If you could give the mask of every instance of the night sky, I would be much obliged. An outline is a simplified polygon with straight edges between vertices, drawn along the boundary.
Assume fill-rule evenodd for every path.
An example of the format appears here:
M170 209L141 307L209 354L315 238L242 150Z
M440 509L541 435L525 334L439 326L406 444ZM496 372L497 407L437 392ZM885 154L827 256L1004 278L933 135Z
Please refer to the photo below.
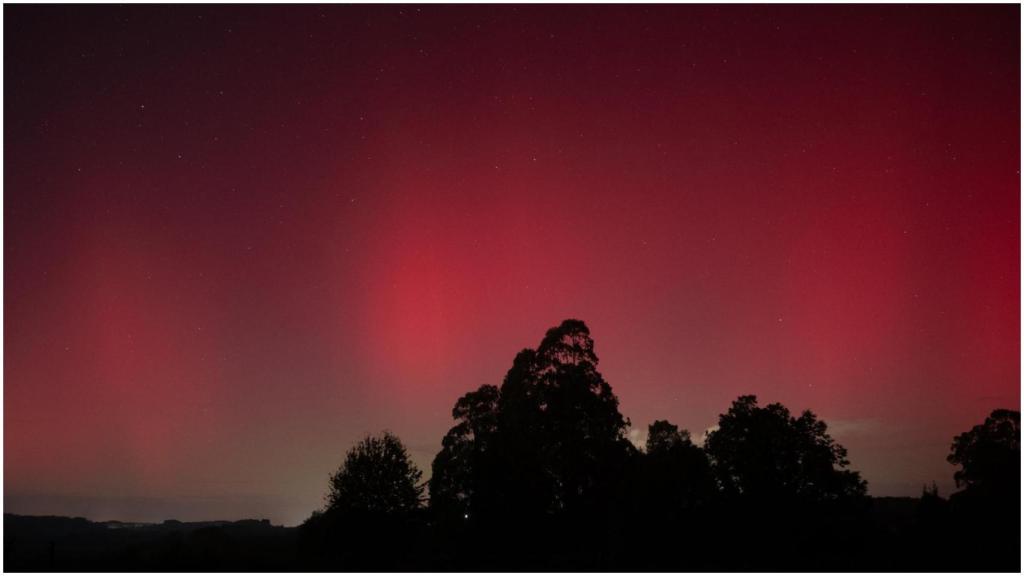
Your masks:
M128 520L269 518L276 523L297 524L322 503L329 475L360 436L390 428L427 473L459 396L485 382L498 384L520 348L537 346L546 329L574 316L590 325L604 373L640 441L650 421L668 419L700 437L740 393L814 412L826 420L875 495L915 495L933 479L948 496L954 468L945 462L952 438L998 407L1020 408L1020 6L633 6L272 6L5 7L4 12L4 511Z

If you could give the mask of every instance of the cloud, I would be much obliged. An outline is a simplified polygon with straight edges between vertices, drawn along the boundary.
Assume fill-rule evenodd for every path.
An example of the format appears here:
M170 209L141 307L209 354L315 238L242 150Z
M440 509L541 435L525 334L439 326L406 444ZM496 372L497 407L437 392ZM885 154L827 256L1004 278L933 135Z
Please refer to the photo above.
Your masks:
M832 420L827 422L828 426L828 433L833 436L853 436L875 434L883 431L885 425L879 421L874 419L852 419L848 420Z
M706 428L701 434L691 435L691 440L698 446L703 447L708 434L718 430L719 427L716 425Z
M647 439L648 433L646 429L631 428L628 433L628 440L639 449L645 447Z

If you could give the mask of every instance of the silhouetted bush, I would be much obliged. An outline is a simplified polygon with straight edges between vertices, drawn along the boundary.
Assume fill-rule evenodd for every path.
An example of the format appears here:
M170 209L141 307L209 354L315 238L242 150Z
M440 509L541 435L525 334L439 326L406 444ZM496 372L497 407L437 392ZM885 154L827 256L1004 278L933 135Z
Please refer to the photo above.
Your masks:
M342 466L330 477L326 509L314 513L299 529L299 547L304 569L360 571L383 570L399 571L412 569L422 561L411 554L413 544L424 527L421 507L423 487L420 483L421 473L410 460L406 448L396 436L386 431L379 437L367 436L349 451Z
M330 478L330 489L327 497L329 510L348 512L364 512L372 514L391 514L409 512L421 506L423 487L420 483L422 474L410 460L406 449L399 439L388 431L378 437L367 436L349 451L343 464Z

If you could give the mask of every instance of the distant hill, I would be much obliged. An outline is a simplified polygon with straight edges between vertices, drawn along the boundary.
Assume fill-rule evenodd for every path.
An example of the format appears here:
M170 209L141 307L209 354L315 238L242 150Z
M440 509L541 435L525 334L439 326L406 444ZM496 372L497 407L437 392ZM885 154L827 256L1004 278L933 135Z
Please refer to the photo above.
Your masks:
M267 520L188 522L168 520L161 523L95 522L82 518L4 514L4 567L6 571L185 571L199 570L226 571L242 570L251 571L288 570L294 557L295 529L273 525Z

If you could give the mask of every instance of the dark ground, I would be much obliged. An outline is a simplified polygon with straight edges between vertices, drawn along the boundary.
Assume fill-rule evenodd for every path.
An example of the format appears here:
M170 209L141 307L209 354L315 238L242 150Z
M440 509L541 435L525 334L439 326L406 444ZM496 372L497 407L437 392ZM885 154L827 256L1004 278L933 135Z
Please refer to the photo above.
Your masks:
M80 518L4 515L4 571L184 571L401 570L519 570L738 571L811 570L834 571L1020 571L1019 510L1006 510L1017 521L1017 533L1001 528L1002 536L993 536L992 526L965 527L950 522L946 512L916 498L873 498L860 517L839 523L810 522L799 530L783 520L776 528L755 518L741 519L742 514L719 513L717 518L682 520L678 531L630 525L612 538L618 542L552 547L551 542L566 542L560 531L537 531L524 550L525 540L481 534L440 536L426 516L395 526L359 527L330 546L347 552L325 551L323 541L310 545L299 528L274 526L264 519L232 522L164 522L160 524L130 524L115 522L93 522Z
M233 522L181 522L169 520L159 524L131 524L116 522L92 522L83 518L72 518L53 516L25 516L4 514L4 571L13 571L276 571L289 569L294 563L296 529L270 525L268 521L248 520Z

